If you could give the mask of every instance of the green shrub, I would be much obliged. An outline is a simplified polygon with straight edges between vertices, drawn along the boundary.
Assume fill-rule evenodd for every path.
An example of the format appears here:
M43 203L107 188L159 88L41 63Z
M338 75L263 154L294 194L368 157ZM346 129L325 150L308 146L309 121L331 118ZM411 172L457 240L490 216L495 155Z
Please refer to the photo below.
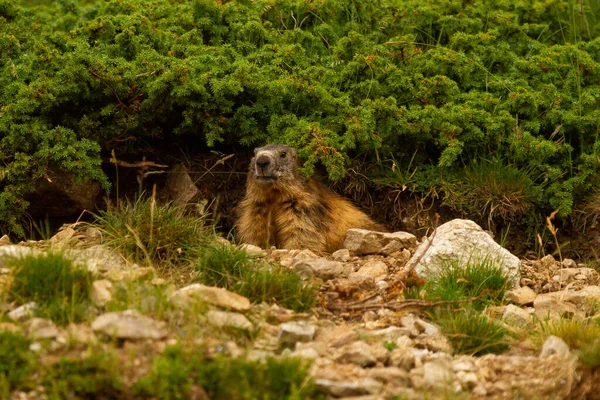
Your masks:
M435 313L433 318L439 325L443 333L449 340L453 347L455 353L462 354L477 355L481 355L489 353L500 353L508 349L507 330L496 321L477 311L470 308L458 310L448 310L450 309L439 310Z
M135 261L155 264L159 267L165 268L182 263L186 258L189 252L208 242L209 233L203 219L197 216L185 214L182 210L169 204L159 205L150 198L141 195L135 202L120 202L115 206L109 206L106 211L100 211L97 215L94 223L104 234L105 243L123 252L125 256Z
M205 284L222 287L248 297L253 302L274 302L284 307L300 312L309 310L317 301L316 288L313 284L303 281L295 272L280 266L257 262L244 251L231 246L216 244L200 249L196 269L199 273L198 280Z
M21 257L9 258L7 262L8 266L14 269L13 275L14 279L9 292L10 297L18 303L23 304L33 301L37 303L36 312L39 316L50 319L62 325L72 322L77 322L86 318L90 302L89 296L94 275L83 266L78 265L61 253L48 252L37 255L28 255Z
M71 358L63 357L57 362L46 367L46 371L43 381L49 399L55 400L64 399L121 399L124 386L119 366L119 361L112 353L96 349L95 351L81 358Z
M599 128L600 44L597 1L535 0L524 5L508 0L486 2L395 0L359 0L351 2L243 1L218 2L201 0L175 2L136 0L34 2L22 7L9 0L0 0L0 224L23 235L19 220L28 204L24 199L52 167L66 171L83 180L95 180L110 186L100 167L100 154L119 146L117 153L139 149L141 144L191 143L253 146L270 140L295 145L306 160L304 171L310 175L319 161L327 168L330 178L340 179L351 157L378 162L379 175L390 170L392 154L399 171L412 171L408 179L387 181L389 185L430 192L448 172L478 160L498 157L517 169L534 173L533 183L541 193L539 208L559 209L561 217L570 213L575 197L596 187L600 149Z
M4 399L8 399L12 391L20 388L25 389L33 385L30 380L31 376L35 370L35 365L37 361L34 354L29 350L30 341L20 334L6 331L0 331L0 397Z

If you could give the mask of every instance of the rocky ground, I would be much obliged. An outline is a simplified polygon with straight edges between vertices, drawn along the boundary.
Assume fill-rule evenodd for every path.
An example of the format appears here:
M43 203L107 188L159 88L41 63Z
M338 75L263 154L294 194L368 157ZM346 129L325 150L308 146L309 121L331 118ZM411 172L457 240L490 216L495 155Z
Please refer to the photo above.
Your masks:
M169 304L182 311L201 303L194 341L202 343L207 352L225 353L229 356L257 360L269 357L297 357L311 361L310 374L319 391L329 398L378 399L465 398L483 399L542 398L600 398L600 371L584 368L566 342L555 336L544 337L538 344L527 333L549 318L594 317L600 302L600 278L597 271L567 259L560 262L548 255L538 260L519 260L496 244L483 230L470 221L457 220L439 227L432 237L420 239L406 232L387 234L356 230L349 232L344 248L324 258L306 250L265 250L249 245L241 246L255 258L271 260L321 284L320 301L311 313L298 313L270 304L252 304L247 298L223 289L197 284L174 284L168 276L158 274L154 268L132 264L103 244L99 232L92 227L84 230L67 227L49 241L10 244L7 238L0 239L0 293L10 286L12 271L3 265L6 258L45 251L51 245L102 277L93 282L92 299L99 312L91 321L61 327L46 319L33 317L34 304L1 303L7 317L0 324L0 331L21 331L32 340L30 350L47 359L72 351L82 351L92 342L114 347L131 371L147 371L153 357L188 334L186 325L161 318L159 313L146 314L142 302L139 308L112 312L106 306L113 301L118 287L134 282L139 285L164 289ZM407 286L429 276L445 256L473 256L475 250L495 254L513 278L503 304L483 311L498 320L514 334L513 343L505 353L479 356L455 354L450 341L422 312L425 306L422 300L403 299L402 290ZM13 392L12 399L45 399L43 388ZM221 333L231 329L241 333L241 340ZM204 398L200 390L191 398Z

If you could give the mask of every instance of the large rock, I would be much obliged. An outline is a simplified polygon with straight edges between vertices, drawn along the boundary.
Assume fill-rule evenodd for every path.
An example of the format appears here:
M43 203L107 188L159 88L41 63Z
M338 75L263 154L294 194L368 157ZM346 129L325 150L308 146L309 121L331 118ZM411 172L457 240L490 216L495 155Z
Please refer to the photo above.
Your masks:
M537 295L532 289L526 286L522 286L524 287L517 288L506 292L505 296L505 300L511 303L518 305L529 305L533 303Z
M412 234L405 232L397 232L391 233L370 231L363 229L348 229L343 246L343 247L353 252L358 255L375 254L383 254L388 255L406 248L411 249L415 248L417 243L417 238Z
M195 300L199 300L222 308L238 311L248 311L251 307L251 302L245 297L222 288L212 287L196 283L180 289L175 292L170 296L169 301L175 304L182 306L187 305Z
M182 207L193 203L197 203L201 196L200 192L188 173L187 168L182 164L178 164L172 169L168 175L168 178L165 185L165 190L169 198L176 207Z
M94 332L99 332L120 339L160 339L166 336L167 332L164 326L164 323L143 315L135 310L128 310L121 312L112 312L101 315L94 320L91 326Z
M455 219L438 227L430 245L431 237L420 244L408 264L412 264L418 261L415 270L418 274L427 278L434 278L449 262L456 261L466 264L470 260L474 260L487 258L496 261L510 277L510 283L512 287L519 287L519 278L520 262L518 258L499 245L480 227L474 222L469 220Z

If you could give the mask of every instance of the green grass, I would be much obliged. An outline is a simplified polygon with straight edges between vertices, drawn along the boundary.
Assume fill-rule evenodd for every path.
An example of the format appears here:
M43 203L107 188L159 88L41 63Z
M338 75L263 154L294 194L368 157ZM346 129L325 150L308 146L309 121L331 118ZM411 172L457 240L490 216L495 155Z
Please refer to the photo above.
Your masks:
M273 302L298 312L308 311L315 303L317 298L315 285L303 281L296 273L281 266L265 263L260 263L251 258L245 251L230 246L215 244L202 249L196 263L196 269L199 273L198 281L208 285L223 287L247 297L253 302Z
M4 399L8 399L12 390L27 388L32 384L30 380L32 374L35 370L36 361L35 356L29 349L30 341L19 333L13 333L6 331L0 331L0 398Z
M48 318L61 325L65 325L71 322L78 322L85 319L90 305L89 297L94 274L83 267L76 264L61 253L48 252L42 254L11 258L7 261L7 265L14 269L13 275L14 279L9 291L9 297L21 305L33 301L37 303L36 314L41 317Z
M478 298L472 304L479 309L486 305L501 303L508 285L509 277L492 258L474 258L464 263L463 261L453 260L444 264L437 273L432 276L423 287L415 287L405 293L405 297L419 297L419 292L425 291L425 298L432 300L457 300L471 298Z
M194 385L201 386L212 400L224 399L296 399L315 398L316 394L308 378L309 362L291 358L269 358L264 361L249 361L242 359L230 359L219 356L212 360L203 359L201 351L184 350L179 345L165 349L162 355L156 358L148 374L137 381L133 388L133 393L142 397L151 397L159 399L188 399L190 391Z
M584 346L580 348L578 356L581 361L586 365L590 367L595 368L600 366L600 339L596 339L593 343Z
M50 400L75 399L98 399L120 399L124 386L119 366L119 361L112 353L95 348L83 357L63 357L57 362L46 367L46 372L42 381Z
M133 202L121 201L115 206L109 205L108 209L99 212L95 217L94 225L103 232L105 243L119 250L128 258L137 262L157 265L163 268L167 268L185 262L190 251L208 243L210 235L203 217L186 214L180 209L169 204L159 205L151 198L141 196Z
M245 399L259 399L267 400L316 398L316 393L308 378L309 363L303 360L290 358L267 358L264 362L258 361L248 361L241 359L230 359L217 357L213 362L203 363L200 372L200 381L212 400Z
M523 171L496 158L491 160L482 160L477 163L473 163L467 166L459 172L451 179L442 184L444 195L444 203L453 209L469 215L478 215L491 221L499 219L506 221L515 221L533 208L540 198L541 190L534 182L527 171Z
M438 310L433 314L433 318L452 345L455 353L473 355L481 355L489 353L501 353L509 347L507 334L509 333L503 326L478 311L471 308L455 310L446 309L442 310Z
M166 286L158 286L152 285L146 282L125 282L114 283L114 287L112 301L106 304L106 312L122 311L130 309L134 309L143 314L150 315L155 318L159 319L163 319L168 312L172 309L168 301L168 292Z
M540 323L540 329L537 333L537 342L542 342L547 337L553 335L563 339L568 346L572 349L579 349L592 343L600 336L600 323L596 321L579 319L555 319Z

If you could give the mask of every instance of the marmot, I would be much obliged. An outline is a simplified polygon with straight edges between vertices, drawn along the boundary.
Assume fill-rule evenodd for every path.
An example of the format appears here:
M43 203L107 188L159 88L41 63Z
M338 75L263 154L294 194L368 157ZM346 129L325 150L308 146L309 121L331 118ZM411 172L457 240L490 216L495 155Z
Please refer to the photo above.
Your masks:
M237 211L236 233L239 241L267 248L274 245L278 248L289 249L309 249L317 253L333 252L341 247L346 233L350 228L360 228L378 231L386 231L383 227L373 221L355 206L313 178L307 179L298 172L299 161L297 151L288 145L272 144L255 149L255 155L250 164L245 197L238 206Z

